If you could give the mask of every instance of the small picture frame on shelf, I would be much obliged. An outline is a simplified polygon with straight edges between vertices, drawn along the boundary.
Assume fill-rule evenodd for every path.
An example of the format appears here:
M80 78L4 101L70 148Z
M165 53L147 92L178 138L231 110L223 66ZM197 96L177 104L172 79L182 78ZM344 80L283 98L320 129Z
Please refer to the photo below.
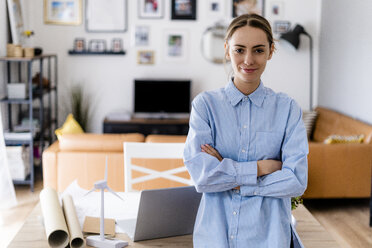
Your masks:
M232 3L232 17L236 17L245 14L257 14L263 16L264 16L264 9L265 0L233 0Z
M141 50L137 52L137 63L140 65L150 65L154 64L155 58L155 52L151 50Z
M94 39L89 41L89 51L92 52L105 52L106 50L106 41L102 39Z
M171 11L171 19L174 20L196 20L196 4L197 6L196 0L172 0Z
M139 0L138 3L138 14L139 18L149 19L162 18L163 18L164 14L164 0Z
M274 24L274 33L278 34L282 34L290 31L290 29L291 23L288 21L275 21Z
M85 39L83 38L76 38L74 41L74 43L73 50L77 52L81 52L85 51Z
M112 41L111 51L115 53L122 52L123 50L123 46L122 39L118 38L113 38Z

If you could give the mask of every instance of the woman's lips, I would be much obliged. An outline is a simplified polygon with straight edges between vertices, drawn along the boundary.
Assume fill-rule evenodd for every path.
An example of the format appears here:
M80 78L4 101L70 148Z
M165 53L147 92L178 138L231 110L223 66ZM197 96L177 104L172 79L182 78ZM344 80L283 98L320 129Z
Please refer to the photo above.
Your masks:
M242 70L246 73L253 73L258 69L247 69L249 68L246 69L242 68Z

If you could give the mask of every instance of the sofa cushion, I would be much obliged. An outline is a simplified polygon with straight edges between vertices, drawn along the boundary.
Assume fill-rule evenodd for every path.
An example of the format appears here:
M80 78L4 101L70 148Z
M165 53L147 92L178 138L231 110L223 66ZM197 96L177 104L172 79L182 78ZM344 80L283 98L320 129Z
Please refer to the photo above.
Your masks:
M320 107L317 107L316 110L318 113L317 122L316 120L313 136L313 140L317 142L322 142L329 136L335 134L339 135L348 136L359 134L364 134L365 136L364 143L372 144L372 126L332 110Z
M80 125L75 119L72 114L69 114L66 119L66 120L62 126L62 127L55 130L55 133L58 139L60 139L63 134L71 134L84 133L84 132Z
M187 136L185 135L148 135L145 140L145 142L150 143L185 143L186 141Z
M364 135L343 136L340 135L332 135L328 137L327 138L324 142L326 144L337 144L344 143L342 144L351 143L363 143L364 139Z
M139 133L123 134L99 134L85 133L83 134L68 134L62 135L59 141L59 147L61 151L73 151L106 152L123 152L123 142L144 142L144 135Z
M317 116L317 112L315 111L303 111L303 115L302 118L307 132L307 136L309 140L311 137L315 122Z

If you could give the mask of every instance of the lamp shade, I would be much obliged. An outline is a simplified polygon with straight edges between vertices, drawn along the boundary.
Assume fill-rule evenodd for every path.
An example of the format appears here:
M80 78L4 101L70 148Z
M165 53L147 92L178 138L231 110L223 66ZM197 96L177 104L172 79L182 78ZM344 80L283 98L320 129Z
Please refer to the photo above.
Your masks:
M303 27L300 25L296 25L294 29L293 30L288 32L281 35L280 39L283 40L284 40L291 44L296 49L298 49L300 42L300 34L307 34Z

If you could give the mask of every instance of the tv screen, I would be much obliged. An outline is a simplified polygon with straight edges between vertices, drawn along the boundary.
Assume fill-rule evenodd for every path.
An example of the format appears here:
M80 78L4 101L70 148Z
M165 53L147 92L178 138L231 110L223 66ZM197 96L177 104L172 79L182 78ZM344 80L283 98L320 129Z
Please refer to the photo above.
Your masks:
M134 113L143 113L156 114L162 113L166 114L189 113L190 111L190 98L191 80L173 80L165 79L167 80L157 79L135 79L134 92L135 90L134 99Z

